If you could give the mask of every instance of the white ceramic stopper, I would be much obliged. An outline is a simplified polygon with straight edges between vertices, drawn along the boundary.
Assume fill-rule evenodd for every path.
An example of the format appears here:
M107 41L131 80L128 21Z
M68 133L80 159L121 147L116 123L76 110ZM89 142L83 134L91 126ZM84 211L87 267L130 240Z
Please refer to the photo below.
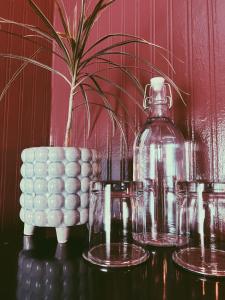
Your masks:
M157 92L161 91L163 86L165 82L165 79L162 77L153 77L152 79L151 77L150 83L151 81L151 86L154 91Z

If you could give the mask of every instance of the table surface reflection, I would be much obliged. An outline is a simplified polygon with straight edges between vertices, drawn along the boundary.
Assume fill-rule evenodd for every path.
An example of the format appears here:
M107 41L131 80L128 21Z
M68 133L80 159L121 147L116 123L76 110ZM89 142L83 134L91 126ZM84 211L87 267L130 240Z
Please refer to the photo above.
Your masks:
M86 241L83 237L73 238L65 245L60 245L56 243L56 239L43 237L24 237L22 235L18 239L1 242L0 247L1 272L0 291L0 299L8 300L12 299L25 300L31 299L34 300L60 299L95 300L105 299L122 300L138 300L153 299L172 300L179 299L186 300L217 299L225 300L225 279L208 278L196 275L176 267L171 258L172 249L157 249L149 248L150 256L149 260L145 263L139 266L128 269L110 270L93 266L86 262L82 258L82 253L86 246Z

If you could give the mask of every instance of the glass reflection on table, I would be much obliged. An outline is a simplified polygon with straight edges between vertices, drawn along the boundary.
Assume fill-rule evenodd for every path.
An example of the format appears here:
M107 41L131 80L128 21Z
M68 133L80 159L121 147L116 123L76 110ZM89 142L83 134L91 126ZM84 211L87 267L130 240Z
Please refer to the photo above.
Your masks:
M225 300L225 278L216 279L212 277L208 278L191 273L193 272L186 271L176 265L172 260L171 256L175 248L157 248L149 247L150 258L147 264L147 278L148 284L146 284L147 290L147 299L162 300L177 300L175 299L184 300Z
M188 271L184 271L183 269L176 265L176 281L178 282L177 289L177 294L184 300L194 299L195 300L224 300L225 298L225 278L207 277L200 275L194 274Z
M127 300L125 299L134 300L142 299L143 300L148 299L147 294L147 262L141 265L124 269L117 269L102 268L90 265L90 262L88 265L88 293L89 297L88 300L98 300L102 299L113 300Z

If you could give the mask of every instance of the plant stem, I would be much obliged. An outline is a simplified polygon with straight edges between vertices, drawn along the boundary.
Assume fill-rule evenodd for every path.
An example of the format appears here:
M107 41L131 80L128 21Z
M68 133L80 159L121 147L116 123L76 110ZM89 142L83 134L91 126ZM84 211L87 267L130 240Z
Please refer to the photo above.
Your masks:
M76 72L75 72L72 77L70 89L69 99L69 103L67 119L66 129L65 134L64 145L65 147L70 146L71 142L71 137L72 123L73 117L72 119L73 113L73 106L74 88L76 80Z

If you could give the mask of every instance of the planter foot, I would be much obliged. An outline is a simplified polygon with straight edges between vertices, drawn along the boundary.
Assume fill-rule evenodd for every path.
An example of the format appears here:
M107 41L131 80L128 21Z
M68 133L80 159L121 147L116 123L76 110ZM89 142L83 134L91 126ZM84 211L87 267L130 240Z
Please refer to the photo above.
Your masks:
M25 223L24 226L24 235L30 236L33 235L34 231L34 226L33 225L29 225Z
M66 243L68 241L69 233L69 228L67 227L58 227L60 228L56 228L56 232L57 238L58 243Z

